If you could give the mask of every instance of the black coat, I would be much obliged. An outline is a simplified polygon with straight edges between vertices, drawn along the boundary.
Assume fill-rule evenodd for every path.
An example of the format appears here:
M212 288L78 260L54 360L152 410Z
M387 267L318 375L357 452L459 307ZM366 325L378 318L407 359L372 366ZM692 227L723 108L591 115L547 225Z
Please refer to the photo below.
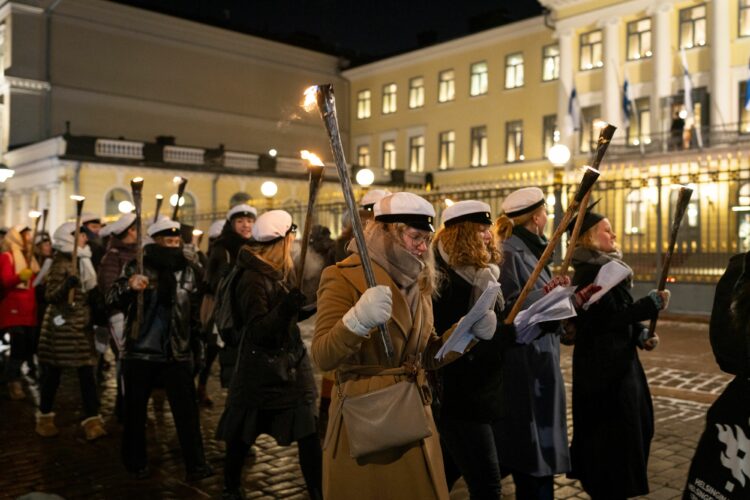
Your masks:
M236 310L240 324L245 325L239 339L225 339L228 345L239 348L239 356L227 397L227 407L238 408L253 408L265 410L277 410L312 404L315 398L315 385L310 362L297 325L298 315L296 308L288 306L285 301L289 287L283 280L283 274L247 251L241 251L236 263L243 271L236 288ZM286 373L278 373L279 364L272 362L275 356L286 357Z
M441 416L481 423L494 423L500 416L501 361L502 335L496 333L492 340L479 342L466 354L456 361L441 368L437 374L437 399L439 403ZM469 311L472 294L472 285L459 275L442 259L439 252L435 252L436 266L445 277L440 283L439 294L433 301L434 326L437 332L445 332ZM501 322L499 307L495 306L499 326Z
M615 494L619 497L631 497L648 493L647 463L654 430L652 403L647 381L636 350L638 340L644 328L639 322L655 317L658 308L649 296L634 302L629 290L629 279L616 286L602 297L586 311L580 310L575 322L577 330L573 359L573 438L571 448L572 470L570 476L579 479L588 494L605 498ZM580 288L593 282L602 265L578 262L574 260L575 274L572 282Z
M109 289L107 295L107 306L125 311L126 320L125 325L126 346L123 355L123 359L137 359L160 362L173 361L193 361L194 352L198 352L203 340L199 334L199 285L194 269L180 252L175 258L175 268L172 274L177 285L169 298L160 293L159 287L164 281L160 275L169 271L149 264L149 254L155 249L155 245L147 245L144 250L144 273L149 279L149 287L144 291L143 321L136 339L131 336L132 324L136 317L137 294L128 285L129 278L136 273L136 262L132 261L126 265L121 276Z

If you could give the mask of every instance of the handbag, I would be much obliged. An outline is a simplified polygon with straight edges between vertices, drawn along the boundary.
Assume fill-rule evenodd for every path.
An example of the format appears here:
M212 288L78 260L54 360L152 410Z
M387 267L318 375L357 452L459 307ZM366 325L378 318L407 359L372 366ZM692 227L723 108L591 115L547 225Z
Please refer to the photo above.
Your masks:
M414 443L432 435L424 408L424 401L415 380L408 379L375 391L352 397L340 395L342 416L347 427L350 454L354 459L374 453Z

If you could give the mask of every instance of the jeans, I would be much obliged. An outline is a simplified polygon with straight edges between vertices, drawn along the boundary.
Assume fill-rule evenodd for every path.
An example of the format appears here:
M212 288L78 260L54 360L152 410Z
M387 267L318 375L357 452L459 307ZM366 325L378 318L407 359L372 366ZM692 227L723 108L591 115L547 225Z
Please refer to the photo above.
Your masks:
M8 329L10 336L10 355L5 368L5 374L8 381L14 381L22 378L21 367L26 360L30 363L29 368L33 362L33 356L35 352L35 342L36 336L34 327L15 326Z
M60 383L62 368L58 366L42 363L40 369L40 400L39 409L41 413L45 414L50 413L53 409L55 396ZM89 365L77 367L77 370L85 418L93 417L99 414L99 400L94 373L94 367Z
M553 500L554 496L554 476L545 476L539 477L524 473L512 471L513 478L516 488L516 500Z

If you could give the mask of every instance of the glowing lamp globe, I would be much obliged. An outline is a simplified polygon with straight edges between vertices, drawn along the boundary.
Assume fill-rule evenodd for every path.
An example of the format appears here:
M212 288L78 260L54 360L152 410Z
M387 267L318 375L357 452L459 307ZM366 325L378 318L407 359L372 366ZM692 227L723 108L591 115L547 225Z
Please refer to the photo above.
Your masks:
M368 168L364 168L357 171L356 176L356 180L359 185L365 187L372 185L375 179L375 175L373 171Z
M563 166L567 164L570 159L571 155L569 148L563 144L558 143L551 147L548 153L548 158L553 165L558 166Z
M269 198L275 196L278 190L278 187L275 182L271 181L266 181L261 185L260 189L263 196Z

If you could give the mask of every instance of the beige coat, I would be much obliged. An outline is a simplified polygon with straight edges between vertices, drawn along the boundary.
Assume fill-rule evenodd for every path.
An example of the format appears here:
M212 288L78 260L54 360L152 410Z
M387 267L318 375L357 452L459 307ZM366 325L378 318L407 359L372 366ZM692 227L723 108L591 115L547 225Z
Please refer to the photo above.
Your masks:
M412 445L369 455L363 458L355 459L350 456L346 424L339 413L339 398L335 386L332 392L331 413L324 446L323 491L325 500L410 499L447 499L449 495L444 470L438 435L429 405L424 407L433 435ZM364 376L355 374L358 367L388 366L377 329L371 331L368 338L361 337L348 330L342 323L342 317L357 301L366 288L359 255L353 255L334 266L328 267L323 273L318 294L318 312L311 352L314 360L323 371L336 370L344 380L353 380L344 384L347 396L355 396L393 385L404 377L398 376ZM387 325L395 353L394 359L399 360L407 353L414 353L419 338L424 368L434 369L458 358L459 354L453 353L438 364L434 357L444 340L434 334L431 296L425 293L421 296L413 317L405 299L384 269L373 261L374 273L378 284L390 286L393 297L393 314ZM454 327L442 337L447 340Z

